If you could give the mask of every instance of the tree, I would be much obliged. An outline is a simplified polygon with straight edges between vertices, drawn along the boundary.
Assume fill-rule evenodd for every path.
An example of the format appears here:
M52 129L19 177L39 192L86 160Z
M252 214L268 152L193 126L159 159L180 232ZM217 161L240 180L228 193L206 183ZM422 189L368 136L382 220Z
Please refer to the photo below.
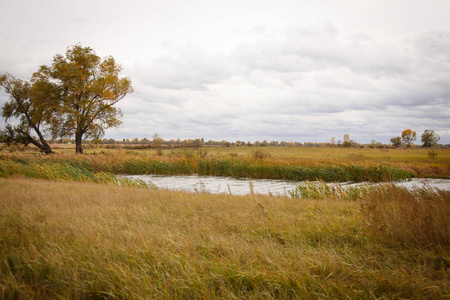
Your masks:
M53 153L52 149L45 139L45 135L49 132L49 124L55 112L56 108L52 91L54 91L52 83L43 83L39 81L34 76L30 82L17 79L7 73L0 76L0 84L11 98L4 105L2 109L2 115L7 123L11 118L15 118L19 121L15 127L8 123L5 130L0 131L1 138L8 144L21 144L25 145L32 144L47 154ZM36 133L37 137L32 136Z
M398 136L399 137L394 137L390 139L390 141L394 147L401 147L402 145L402 138Z
M411 130L412 129L407 129L402 132L401 137L403 141L407 146L407 147L411 147L414 140L416 140L416 132Z
M43 66L33 75L44 85L53 83L54 89L53 94L58 96L59 103L57 111L51 121L51 127L52 135L58 137L75 136L76 153L83 153L82 142L84 136L99 139L104 133L105 129L118 126L122 123L119 119L122 115L120 110L113 106L129 93L133 92L130 79L126 77L120 77L122 67L115 62L114 58L110 56L103 59L96 55L92 49L78 44L68 48L65 55L56 55L51 66Z
M155 149L156 150L156 154L160 156L163 155L162 147L163 145L163 140L159 135L155 133L153 137L153 143L152 141L153 146Z
M347 142L349 142L350 141L349 134L344 134L344 140L343 138L344 143Z
M198 148L202 147L203 143L201 139L195 139L193 142L193 147Z
M344 134L344 142L342 143L342 147L344 147L348 148L352 147L356 145L356 142L350 139L349 134Z
M421 140L423 144L423 147L427 147L430 148L437 145L437 143L440 139L440 136L437 134L432 130L425 130L421 136Z

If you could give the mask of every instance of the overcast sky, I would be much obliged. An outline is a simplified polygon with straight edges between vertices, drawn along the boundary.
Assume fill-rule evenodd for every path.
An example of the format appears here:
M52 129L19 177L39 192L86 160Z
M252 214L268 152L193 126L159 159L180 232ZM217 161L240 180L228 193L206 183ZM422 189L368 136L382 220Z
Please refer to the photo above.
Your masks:
M122 100L119 105L123 113L123 124L120 128L107 131L106 138L151 138L155 132L166 140L180 138L200 138L217 140L327 142L333 137L341 141L345 133L359 143L368 143L372 140L388 143L391 137L398 136L408 127L417 132L419 145L420 136L425 129L433 130L441 136L441 143L450 143L450 0L426 0L289 0L173 0L122 1L72 0L0 0L0 73L8 72L21 79L28 79L42 64L50 64L54 54L64 54L69 46L79 43L93 48L100 57L111 55L124 67L123 74L131 79L135 92ZM2 106L8 97L1 91L0 102Z

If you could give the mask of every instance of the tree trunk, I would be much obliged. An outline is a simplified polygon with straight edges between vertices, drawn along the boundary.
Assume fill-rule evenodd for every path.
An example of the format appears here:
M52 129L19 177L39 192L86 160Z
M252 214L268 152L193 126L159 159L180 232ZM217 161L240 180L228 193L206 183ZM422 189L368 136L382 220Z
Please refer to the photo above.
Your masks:
M76 153L79 154L83 154L82 141L82 137L83 133L81 132L76 132L75 139L76 149Z
M54 153L51 148L49 144L45 141L41 141L43 142L43 147L44 147L43 151L47 154L54 154Z
M31 135L22 131L18 130L18 132L25 135L29 143L33 144L34 145L46 154L54 154L54 152L52 150L50 145L42 138L40 143L34 139Z
M44 149L45 148L43 151L47 154L54 154L54 152L52 151L50 146L48 145L44 145Z
M46 142L45 145L43 145L32 138L29 139L29 140L31 144L35 145L38 148L46 154L54 154L54 153L51 148Z

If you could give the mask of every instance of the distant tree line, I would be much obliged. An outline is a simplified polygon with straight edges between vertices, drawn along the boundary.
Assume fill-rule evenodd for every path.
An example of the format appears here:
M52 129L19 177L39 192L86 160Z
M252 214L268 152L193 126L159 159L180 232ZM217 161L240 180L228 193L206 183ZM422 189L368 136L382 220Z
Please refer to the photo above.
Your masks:
M315 147L329 147L352 148L362 148L366 147L371 148L412 147L416 136L415 132L406 129L402 134L403 138L401 137L392 138L390 144L384 144L378 141L373 140L368 144L361 144L351 139L349 134L345 134L342 141L331 138L330 142L323 143L319 142L302 142L272 141L243 141L239 140L232 142L224 140L219 141L211 140L206 141L202 138L192 139L176 139L165 140L155 133L152 139L146 138L121 139L119 140L105 138L100 140L87 140L83 142L86 144L96 144L108 146L121 146L133 148L163 148L186 147L190 147L194 148L207 146L238 147ZM431 130L425 130L422 139L423 147L432 147L443 146L436 143L440 137ZM59 143L68 144L76 142L73 139L65 138L52 141L52 143Z

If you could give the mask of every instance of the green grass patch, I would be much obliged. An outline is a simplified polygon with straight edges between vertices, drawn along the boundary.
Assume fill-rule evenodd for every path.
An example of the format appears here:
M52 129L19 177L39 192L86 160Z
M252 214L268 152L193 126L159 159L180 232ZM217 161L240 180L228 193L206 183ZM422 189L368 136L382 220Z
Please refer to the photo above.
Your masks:
M118 177L111 173L102 171L95 171L89 163L81 160L76 163L73 161L62 159L64 160L51 160L43 158L27 157L0 156L0 177L8 177L16 175L32 178L51 180L89 182L109 184L115 184L127 186L132 186L149 187L145 182L138 180L132 180L125 178Z

